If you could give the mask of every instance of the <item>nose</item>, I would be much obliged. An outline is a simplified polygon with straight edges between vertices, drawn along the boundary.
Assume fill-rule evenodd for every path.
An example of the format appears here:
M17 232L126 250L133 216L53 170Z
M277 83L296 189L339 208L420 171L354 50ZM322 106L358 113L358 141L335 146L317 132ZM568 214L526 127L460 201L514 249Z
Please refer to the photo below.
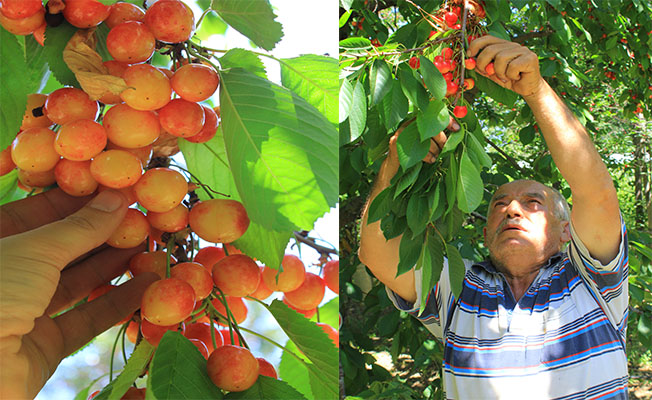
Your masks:
M514 198L507 206L505 210L506 218L508 219L518 217L522 217L522 208L519 202L515 199Z

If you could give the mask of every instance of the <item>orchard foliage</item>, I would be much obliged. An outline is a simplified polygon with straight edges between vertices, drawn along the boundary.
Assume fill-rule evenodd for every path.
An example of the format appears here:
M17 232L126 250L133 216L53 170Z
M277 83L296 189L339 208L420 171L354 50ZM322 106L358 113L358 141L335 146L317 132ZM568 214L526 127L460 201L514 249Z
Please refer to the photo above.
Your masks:
M397 143L400 168L390 187L379 194L370 206L369 221L379 220L387 239L401 235L399 274L416 265L424 273L424 295L438 280L444 255L451 263L451 286L459 292L463 270L460 257L479 261L485 257L482 234L488 200L499 185L514 179L533 179L556 188L572 203L570 190L554 165L528 106L516 95L473 72L475 62L465 59L465 50L471 40L486 33L523 44L539 55L540 72L586 127L613 176L630 237L630 306L629 333L632 343L652 344L652 271L650 183L652 88L649 84L652 73L652 5L645 1L594 0L560 1L486 1L340 0L340 177L342 268L344 324L341 333L341 356L346 394L372 398L421 396L435 399L442 394L438 379L442 349L416 320L393 309L381 284L371 278L357 258L357 223L375 176L387 152L389 137L401 126L412 121L400 135ZM462 125L460 131L451 134L435 164L422 163L433 137L447 126L451 115ZM400 385L371 355L380 349L388 351L396 368L404 372L403 383L412 372L421 371L422 377ZM629 346L631 362L640 360L641 347ZM407 366L401 354L411 354ZM453 59L452 69L445 64Z
M313 273L310 310L318 312L312 320L279 300L260 302L289 338L283 350L278 379L258 376L258 369L246 368L250 376L242 383L214 386L236 372L233 357L213 357L206 368L207 349L234 342L247 361L258 365L248 349L242 332L270 340L263 335L238 326L240 297L229 297L228 280L213 259L197 272L192 266L179 270L198 253L200 239L222 243L221 254L248 259L253 278L247 289L230 295L253 296L262 275L253 258L275 274L281 270L289 240L311 242L305 235L337 201L337 64L333 58L311 54L279 59L269 54L283 37L283 28L268 1L197 0L201 14L193 16L190 8L177 1L49 1L44 11L40 1L8 2L2 11L34 5L43 31L18 31L2 17L0 57L0 148L9 156L17 142L36 137L26 157L34 160L46 153L47 171L70 162L82 151L79 162L90 163L90 174L117 189L133 185L139 205L129 210L135 222L112 236L111 246L135 247L149 235L150 253L162 256L143 267L165 277L147 290L142 310L119 331L138 342L124 369L94 399L118 399L147 371L147 398L335 398L338 392L337 351L331 332L315 322L338 326L337 298L321 305L326 288L322 278ZM63 89L88 94L92 101L69 121L49 121L36 133L17 137L25 120L41 117L50 93ZM35 181L13 166L21 156L16 150L9 158L2 158L0 200L3 204L55 187L54 180ZM261 50L217 49L207 47L209 37L234 28ZM199 319L210 321L209 346L187 340L183 331ZM127 22L107 20L110 7L130 3L146 8ZM171 290L190 293L175 315L169 315L173 306L159 301L170 297ZM138 147L153 145L154 157L150 160L151 146L138 156L111 146ZM280 77L269 76L262 59L269 58L280 66ZM317 273L337 250L313 245L322 254ZM228 325L222 337L213 335L213 324ZM124 158L118 165L108 165L114 154ZM209 277L209 290L199 289L205 276ZM271 290L257 293L262 300L271 296ZM87 195L95 190L96 185L75 195ZM86 399L90 386L76 397ZM77 147L89 137L93 145ZM301 294L288 302L296 304L302 300ZM148 95L135 98L142 89ZM159 136L159 124L167 134Z

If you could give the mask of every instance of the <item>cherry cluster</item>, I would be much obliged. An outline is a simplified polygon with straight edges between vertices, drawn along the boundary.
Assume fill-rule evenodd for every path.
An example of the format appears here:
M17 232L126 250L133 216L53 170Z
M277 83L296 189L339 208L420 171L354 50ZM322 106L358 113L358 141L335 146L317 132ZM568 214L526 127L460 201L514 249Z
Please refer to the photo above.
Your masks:
M29 94L20 130L10 146L0 153L0 176L17 169L20 187L31 193L56 185L71 196L86 196L98 191L111 189L120 191L131 205L124 219L106 242L115 248L134 248L149 240L149 251L137 254L129 262L128 270L131 277L147 272L157 273L161 278L145 290L140 310L119 323L126 326L126 336L135 343L145 340L156 347L167 330L179 331L194 343L207 360L207 372L215 384L225 391L243 391L252 386L260 374L278 378L273 366L267 361L252 354L237 326L247 317L246 295L263 301L275 292L283 292L285 304L309 317L323 300L326 286L338 293L338 262L324 260L323 277L309 272L298 257L286 254L282 262L282 271L262 266L230 244L245 234L250 222L246 210L240 202L229 199L198 200L193 191L197 186L168 164L152 158L153 148L170 137L202 144L215 136L219 121L219 107L213 108L201 103L213 95L219 86L219 75L212 65L188 62L173 51L173 69L155 67L148 62L156 50L187 41L194 31L194 17L190 8L180 0L158 0L146 10L130 3L118 3L108 6L94 0L49 0L48 13L60 11L70 24L83 30L104 23L110 28L105 45L113 60L103 62L108 74L124 79L127 88L118 94L107 92L96 101L80 88L65 87L48 94ZM14 34L42 36L37 31L45 21L42 0L1 0L0 5L0 24ZM115 285L103 285L88 296L90 302L113 289ZM201 248L195 255L196 245L193 234L207 242L223 244ZM338 331L327 325L319 324L337 345ZM133 396L141 396L145 391L133 387Z
M485 29L480 23L486 16L482 2L457 0L449 2L434 13L426 16L434 29L430 32L428 40L432 43L450 42L450 47L446 46L442 47L438 55L433 56L433 64L446 80L446 97L455 97L452 103L456 104L463 91L472 89L475 84L474 79L466 77L460 82L463 70L474 70L476 62L474 58L464 59L464 53L467 45L483 34ZM452 113L458 118L464 118L467 113L467 107L455 105ZM411 68L417 69L421 66L418 56L412 56L408 62ZM489 75L493 74L493 63L489 63L486 70ZM438 37L445 33L443 39ZM428 51L432 46L426 46ZM466 5L466 11L462 7Z

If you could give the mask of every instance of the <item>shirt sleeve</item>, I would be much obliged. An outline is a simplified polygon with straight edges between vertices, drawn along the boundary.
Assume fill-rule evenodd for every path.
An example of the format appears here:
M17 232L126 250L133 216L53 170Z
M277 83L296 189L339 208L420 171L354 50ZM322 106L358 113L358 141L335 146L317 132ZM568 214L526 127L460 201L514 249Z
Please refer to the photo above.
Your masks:
M399 310L407 312L416 318L436 337L440 340L443 340L443 330L446 326L447 322L449 308L454 304L454 298L450 287L448 261L444 257L444 263L440 277L438 282L428 296L423 312L419 313L419 304L408 302L390 289L386 287L388 297ZM422 289L422 270L415 270L415 288L417 295L417 299L421 299ZM472 263L468 260L464 260L467 270Z
M568 251L570 259L577 268L579 273L587 283L609 319L624 337L627 323L628 309L628 243L626 226L621 216L621 234L619 251L615 258L605 265L591 256L586 246L582 243L571 222L571 241Z

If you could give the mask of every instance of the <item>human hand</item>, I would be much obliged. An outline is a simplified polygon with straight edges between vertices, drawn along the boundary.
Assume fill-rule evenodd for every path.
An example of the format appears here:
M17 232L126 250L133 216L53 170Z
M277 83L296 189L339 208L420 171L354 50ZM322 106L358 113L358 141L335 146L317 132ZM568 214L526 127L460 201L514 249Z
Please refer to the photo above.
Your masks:
M472 41L467 51L466 57L476 57L476 72L488 78L497 84L511 90L524 97L536 95L545 83L540 74L538 56L526 47L519 44L487 35L476 39ZM495 73L490 75L486 73L486 66L493 61Z
M400 134L405 128L415 121L415 119L410 119L401 125L390 139L389 143L388 162L388 170L393 170L394 174L398 170L399 164L397 148L397 141ZM447 140L447 137L444 131L442 131L430 139L431 140L428 154L424 157L423 162L430 163L434 163L444 146ZM460 126L456 120L452 117L450 117L449 125L446 129L451 132L459 132Z
M84 298L94 289L125 272L129 258L144 249L140 247L126 250L111 248L103 244L124 217L128 206L121 194L113 191L102 192L93 198L77 198L66 195L58 188L45 193L2 206L0 212L0 398L14 399L35 397L62 359L139 308L143 291L158 277L154 274L140 275L93 301L83 304L55 317L50 317L69 308Z

